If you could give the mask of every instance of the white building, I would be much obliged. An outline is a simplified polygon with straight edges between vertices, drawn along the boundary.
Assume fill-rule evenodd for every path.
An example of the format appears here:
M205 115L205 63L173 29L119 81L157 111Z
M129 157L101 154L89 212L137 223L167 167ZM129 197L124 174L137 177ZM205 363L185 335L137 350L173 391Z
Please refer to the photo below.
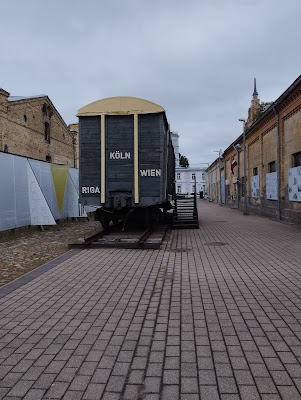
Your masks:
M190 167L186 168L180 167L176 167L176 194L193 194L196 190L196 193L202 197L205 195L206 190L205 169L203 168L196 168Z
M176 194L193 194L196 190L196 193L202 197L205 196L206 190L206 177L205 168L193 167L189 167L185 168L179 166L179 136L177 132L172 132L172 140L175 152L176 168Z
M175 164L176 168L179 167L179 136L177 132L171 132L171 136L172 142L174 148L175 156Z

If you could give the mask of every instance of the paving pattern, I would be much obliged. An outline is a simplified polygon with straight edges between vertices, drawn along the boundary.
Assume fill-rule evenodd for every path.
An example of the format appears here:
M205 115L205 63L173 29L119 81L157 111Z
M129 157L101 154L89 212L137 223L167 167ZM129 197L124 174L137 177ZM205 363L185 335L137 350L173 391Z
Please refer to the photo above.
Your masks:
M243 216L238 211L201 201L199 205L200 230L171 231L161 250L97 249L70 253L33 280L28 274L26 283L19 287L15 282L0 289L7 292L0 300L0 399L8 399L165 400L256 400L301 399L301 231L299 227L273 221L253 215Z

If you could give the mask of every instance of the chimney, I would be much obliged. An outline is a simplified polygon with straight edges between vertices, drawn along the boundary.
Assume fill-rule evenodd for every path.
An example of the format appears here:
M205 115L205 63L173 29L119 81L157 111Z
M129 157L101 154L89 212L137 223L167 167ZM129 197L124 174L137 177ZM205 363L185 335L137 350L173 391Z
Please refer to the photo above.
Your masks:
M2 111L7 112L8 98L10 95L11 94L1 88L0 89L0 111Z

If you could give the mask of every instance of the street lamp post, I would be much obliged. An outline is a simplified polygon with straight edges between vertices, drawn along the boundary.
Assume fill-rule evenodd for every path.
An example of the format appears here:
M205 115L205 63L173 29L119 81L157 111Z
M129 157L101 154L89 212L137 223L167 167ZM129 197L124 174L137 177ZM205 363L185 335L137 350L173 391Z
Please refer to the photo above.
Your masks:
M238 211L239 209L239 187L240 171L240 167L239 169L240 163L240 154L241 146L238 144L234 145L233 146L236 152L237 156L237 168L236 185L236 204Z
M219 153L219 183L220 189L219 187L220 191L220 206L224 205L223 204L222 199L222 190L221 173L221 157L222 151L220 148Z
M243 143L244 161L244 166L243 164L244 170L244 184L243 188L244 206L243 213L244 215L248 215L249 214L248 210L247 201L247 181L246 154L246 147L245 128L246 120L241 118L238 120L241 122L243 122Z

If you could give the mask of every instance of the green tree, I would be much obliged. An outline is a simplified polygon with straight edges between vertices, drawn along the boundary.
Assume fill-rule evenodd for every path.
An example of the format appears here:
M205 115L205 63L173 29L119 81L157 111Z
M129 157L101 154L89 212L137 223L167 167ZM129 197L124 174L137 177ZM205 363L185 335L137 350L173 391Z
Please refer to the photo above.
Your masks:
M270 105L272 103L262 102L263 103L259 104L259 108L258 109L255 113L253 117L253 122L255 122L263 113Z
M185 168L189 167L189 161L187 157L180 154L179 155L179 163L181 167L185 167Z

